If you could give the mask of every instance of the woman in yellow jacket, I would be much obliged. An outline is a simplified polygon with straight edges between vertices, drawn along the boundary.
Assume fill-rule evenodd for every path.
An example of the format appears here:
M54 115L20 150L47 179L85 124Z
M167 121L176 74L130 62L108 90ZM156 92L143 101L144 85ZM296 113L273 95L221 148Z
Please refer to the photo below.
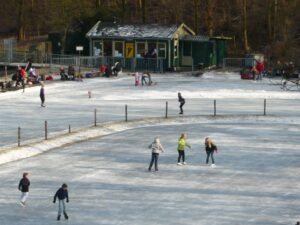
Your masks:
M187 143L186 139L187 137L187 135L183 133L182 133L179 139L178 144L178 148L177 148L179 156L178 157L178 161L177 165L186 165L185 158L185 148L186 146L190 148L192 147ZM181 160L182 158L182 163L180 162Z

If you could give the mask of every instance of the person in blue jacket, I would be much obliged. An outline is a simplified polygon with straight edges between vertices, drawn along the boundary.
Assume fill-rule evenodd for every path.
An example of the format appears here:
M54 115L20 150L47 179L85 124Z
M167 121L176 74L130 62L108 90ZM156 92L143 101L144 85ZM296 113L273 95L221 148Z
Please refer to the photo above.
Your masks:
M69 217L68 216L66 212L65 199L66 199L67 204L69 201L68 192L67 188L68 188L67 184L64 183L61 188L58 189L54 197L53 202L55 204L57 197L59 201L59 208L58 213L57 220L60 220L62 212L63 212L65 218L67 221Z

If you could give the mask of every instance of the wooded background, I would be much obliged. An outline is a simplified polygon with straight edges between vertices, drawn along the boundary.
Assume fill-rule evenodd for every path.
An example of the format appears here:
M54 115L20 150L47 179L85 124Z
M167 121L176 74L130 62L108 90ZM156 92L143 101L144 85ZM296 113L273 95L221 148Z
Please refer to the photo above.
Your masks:
M0 34L3 38L12 36L16 36L20 40L25 40L35 36L45 35L51 32L61 32L65 40L68 32L77 32L86 33L98 20L105 21L116 21L122 23L144 23L177 24L185 23L200 35L233 37L229 44L229 54L238 56L248 52L261 52L269 55L270 59L295 60L300 56L300 0L10 0L1 5L0 12Z

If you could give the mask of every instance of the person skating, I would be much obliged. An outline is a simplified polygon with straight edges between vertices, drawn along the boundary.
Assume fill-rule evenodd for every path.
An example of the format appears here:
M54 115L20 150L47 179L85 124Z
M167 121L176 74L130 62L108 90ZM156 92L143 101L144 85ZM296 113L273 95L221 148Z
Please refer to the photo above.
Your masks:
M211 167L215 167L214 154L215 151L217 151L217 147L214 142L213 142L211 138L207 137L206 139L205 137L205 148L207 156L206 160L206 164L210 163L209 162L209 158L211 158L212 163Z
M164 152L163 146L161 144L159 138L155 138L153 142L149 145L149 149L153 150L152 151L152 155L148 171L151 171L151 169L154 163L155 163L155 171L158 171L158 158L160 153Z
M45 94L44 85L42 82L41 86L40 91L41 107L45 107L44 103L45 101Z
M186 134L182 133L179 139L178 144L178 148L177 148L179 156L178 154L178 160L177 165L186 165L185 158L185 148L186 146L191 149L191 146L188 144L186 140L187 136ZM180 162L181 160L182 158L182 163Z
M68 192L67 188L68 188L67 184L64 183L61 188L58 189L54 197L53 202L54 203L56 202L56 198L58 198L59 202L59 206L57 220L60 220L61 216L62 212L63 213L66 220L69 218L66 212L65 199L66 199L67 204L69 201Z
M23 206L27 205L26 204L26 201L28 197L29 193L29 190L30 182L27 176L28 176L28 173L24 172L26 173L23 173L23 176L19 183L18 188L21 192L20 204Z
M180 92L178 92L178 100L180 104L179 109L180 107L180 113L178 114L183 114L183 107L185 103L185 100L182 96Z

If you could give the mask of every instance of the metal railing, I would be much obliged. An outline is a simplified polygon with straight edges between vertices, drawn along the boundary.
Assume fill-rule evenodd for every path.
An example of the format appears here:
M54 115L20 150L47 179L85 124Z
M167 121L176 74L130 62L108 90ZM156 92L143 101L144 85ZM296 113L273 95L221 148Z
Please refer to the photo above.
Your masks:
M223 61L223 69L230 68L237 68L252 67L254 64L254 59L252 58L224 58Z
M123 69L124 70L131 71L135 71L158 72L162 73L166 70L164 66L166 59L162 58L130 58L105 56L81 56L71 55L49 54L46 53L42 54L38 52L25 52L17 51L12 53L14 54L9 55L4 51L0 51L0 62L5 64L18 63L25 63L29 58L34 63L47 64L51 65L49 66L55 65L67 66L71 65L77 67L94 68L98 68L102 65L113 66L118 61Z

